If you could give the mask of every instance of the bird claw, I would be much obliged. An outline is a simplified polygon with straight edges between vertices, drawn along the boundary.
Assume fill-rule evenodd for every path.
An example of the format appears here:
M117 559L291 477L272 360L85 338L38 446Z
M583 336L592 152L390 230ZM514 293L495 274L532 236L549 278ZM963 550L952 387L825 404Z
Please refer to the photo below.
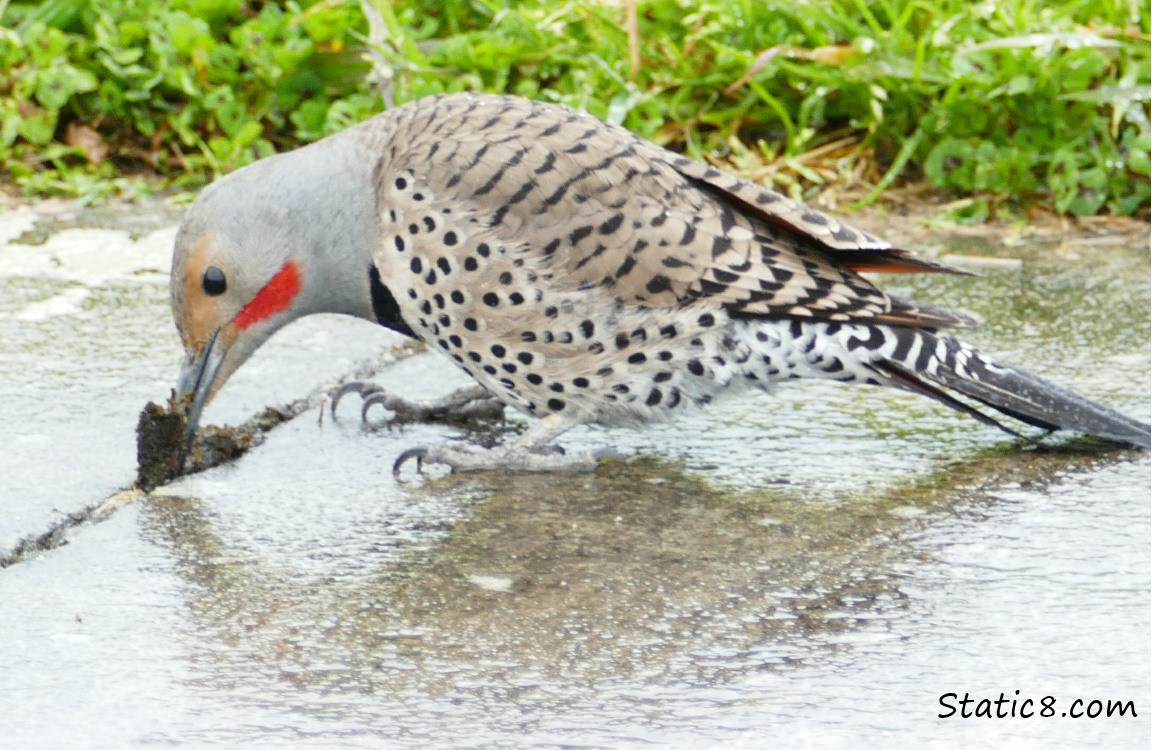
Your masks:
M334 421L337 417L337 408L342 398L351 393L357 393L366 401L372 398L377 394L383 393L384 389L380 386L364 381L351 381L341 385L335 392L331 394L330 403L331 414ZM365 411L362 410L362 417Z
M438 445L413 447L402 452L393 464L393 474L399 480L402 468L411 460L416 459L418 473L422 473L423 464L437 464L447 466L454 472L500 471L517 472L593 472L603 458L621 458L614 449L604 449L570 454L559 446L526 446L513 443L490 449L485 449L468 446Z
M501 419L504 415L504 404L480 386L460 389L444 397L426 402L410 401L394 395L377 384L360 381L354 381L341 385L331 396L332 415L335 420L337 406L342 398L351 393L358 393L363 399L361 410L362 421L367 422L370 409L378 404L396 415L388 423L423 422L440 422L459 425L479 421Z
M388 409L389 396L381 388L364 397L361 407L361 418L364 423L368 423L368 413L371 407L378 404Z
M404 451L398 456L393 465L392 470L393 475L398 481L400 478L400 473L403 466L412 459L416 459L416 469L418 474L423 473L422 470L424 459L428 451L424 446L417 446Z

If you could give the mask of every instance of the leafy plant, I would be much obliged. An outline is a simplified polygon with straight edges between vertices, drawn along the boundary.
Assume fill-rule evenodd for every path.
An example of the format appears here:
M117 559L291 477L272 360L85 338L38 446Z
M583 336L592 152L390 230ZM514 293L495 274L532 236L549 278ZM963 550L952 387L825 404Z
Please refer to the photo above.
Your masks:
M635 0L636 24L630 28L627 7L593 0L440 0L303 0L275 3L256 0L18 0L7 7L0 32L0 161L29 192L67 191L78 173L90 180L148 168L177 183L204 180L280 150L333 133L386 107L431 94L468 90L507 92L581 107L661 143L728 166L801 198L862 196L866 202L897 180L925 179L942 190L973 198L966 218L979 221L1006 199L1047 201L1060 212L1133 214L1149 203L1149 7L1134 0L986 0Z

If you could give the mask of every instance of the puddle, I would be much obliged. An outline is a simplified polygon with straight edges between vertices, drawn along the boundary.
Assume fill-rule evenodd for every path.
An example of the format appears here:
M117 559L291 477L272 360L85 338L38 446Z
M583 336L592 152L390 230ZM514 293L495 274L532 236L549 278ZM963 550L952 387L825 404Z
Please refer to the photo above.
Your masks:
M648 431L581 429L559 441L572 448L614 445L633 460L608 465L594 476L444 476L397 484L390 464L405 447L462 435L445 426L363 427L351 402L320 425L313 411L278 428L239 462L178 481L103 523L73 530L70 544L0 571L0 699L0 733L20 747L176 745L195 747L677 747L1147 747L1150 741L1149 456L1063 438L1027 451L992 430L910 395L816 383L737 399ZM0 405L11 417L0 448L17 461L0 474L1 528L32 532L49 507L73 511L133 477L135 415L145 400L164 397L178 362L164 287L147 273L85 285L60 270L5 272L0 249ZM1021 265L987 268L981 278L885 279L887 287L979 314L986 326L968 337L993 352L1144 419L1148 414L1150 325L1147 252L1101 245L1089 266L1051 247L1013 246ZM297 397L391 340L370 340L373 328L322 318L291 330L238 375L206 418L235 424L268 405ZM1025 699L1134 701L1137 718L939 719L943 693L1015 697ZM409 395L430 397L466 382L433 355L417 355L388 368L379 381ZM980 256L992 248L968 239L941 252Z

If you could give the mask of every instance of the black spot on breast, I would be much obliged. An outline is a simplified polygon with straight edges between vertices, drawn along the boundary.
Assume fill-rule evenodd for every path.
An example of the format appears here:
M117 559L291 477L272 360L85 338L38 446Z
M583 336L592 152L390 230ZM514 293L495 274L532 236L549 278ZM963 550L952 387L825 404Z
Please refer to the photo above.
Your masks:
M465 270L471 272L475 272L478 268L478 263L474 257L468 256L464 261L463 265Z
M491 292L489 292L483 295L482 300L485 304L491 307L495 307L499 305L500 301L498 295Z
M530 373L526 376L526 380L531 384L535 385L539 385L543 382L543 378L538 374L534 373Z
M651 294L657 294L671 290L671 283L669 277L659 274L652 277L646 285L646 290Z
M598 227L598 231L602 234L613 234L620 228L624 220L623 214L617 213L609 219L604 222Z
M570 244L575 245L592 234L593 228L590 226L586 225L573 230L569 235L569 240Z

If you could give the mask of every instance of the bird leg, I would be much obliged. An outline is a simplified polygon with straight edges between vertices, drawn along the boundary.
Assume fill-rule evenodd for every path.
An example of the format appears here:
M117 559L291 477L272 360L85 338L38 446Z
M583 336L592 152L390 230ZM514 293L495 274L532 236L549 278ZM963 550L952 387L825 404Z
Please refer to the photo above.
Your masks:
M602 458L619 457L613 449L567 453L562 447L549 445L550 441L578 423L555 415L551 415L539 421L515 439L490 449L469 445L456 445L444 444L414 447L403 452L394 463L393 474L398 478L405 463L415 458L419 472L424 462L445 465L458 472L485 471L540 472L568 471L573 472L593 472Z
M473 386L459 389L441 398L427 401L413 401L391 394L379 385L362 381L353 381L343 385L332 394L331 411L335 420L337 407L341 399L350 393L358 393L363 399L361 411L362 420L367 422L369 409L378 404L395 414L393 422L442 422L458 424L481 420L500 420L504 414L504 404L482 386Z

